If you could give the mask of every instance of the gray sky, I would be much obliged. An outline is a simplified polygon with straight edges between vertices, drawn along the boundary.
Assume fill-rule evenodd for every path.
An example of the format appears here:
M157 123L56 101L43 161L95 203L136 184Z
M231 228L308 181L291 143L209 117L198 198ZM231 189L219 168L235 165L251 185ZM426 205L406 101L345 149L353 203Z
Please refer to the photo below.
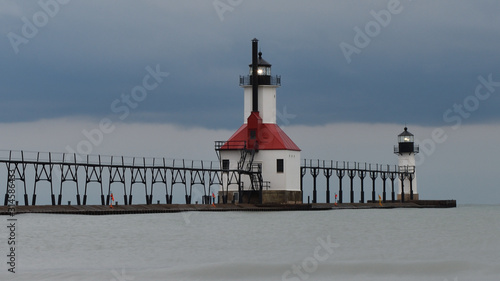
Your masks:
M238 75L246 75L251 58L251 39L257 37L265 59L273 64L273 74L282 75L282 87L278 89L278 122L303 149L302 157L340 160L397 163L391 148L406 122L419 141L432 140L432 130L443 130L447 139L425 156L419 176L419 189L422 194L427 187L428 197L457 198L467 202L499 203L498 185L490 173L495 173L499 151L494 142L484 136L499 136L500 77L500 1L299 1L295 0L277 1L221 0L211 1L85 1L74 0L10 1L0 1L0 124L5 130L0 140L2 149L13 149L66 151L67 146L75 147L84 138L82 131L99 127L99 122L106 118L117 128L91 153L155 154L154 148L163 150L158 154L195 159L213 157L213 137L226 138L241 125L243 117L243 91L238 86ZM176 138L194 138L193 147L207 147L207 154L194 150L173 149L174 143L164 139L146 148L140 140L152 136L172 137L158 132L159 128L176 134ZM147 129L140 136L124 129L138 127ZM139 91L148 75L147 90ZM46 141L32 142L35 137ZM456 180L452 184L443 178ZM119 137L119 143L110 141Z

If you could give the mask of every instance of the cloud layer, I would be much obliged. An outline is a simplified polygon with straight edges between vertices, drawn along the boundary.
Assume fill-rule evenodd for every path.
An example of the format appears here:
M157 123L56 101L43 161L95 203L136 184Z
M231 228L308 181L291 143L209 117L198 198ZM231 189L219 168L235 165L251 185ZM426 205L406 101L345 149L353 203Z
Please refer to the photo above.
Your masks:
M171 75L142 102L125 122L165 122L184 126L218 128L238 127L241 108L242 90L238 88L238 76L247 74L250 57L250 39L257 37L266 60L273 64L273 74L282 75L283 86L278 91L278 108L287 107L290 113L297 115L294 124L311 125L352 122L409 123L441 127L443 111L474 93L478 76L493 75L495 81L500 80L499 58L500 42L498 38L500 20L497 16L500 6L497 1L369 1L316 1L312 3L300 1L191 1L187 2L143 1L65 1L46 0L30 2L5 1L1 3L0 45L2 100L0 107L0 120L4 122L34 121L39 119L84 116L98 118L112 114L110 104L142 82L146 67L158 65ZM469 122L477 123L498 121L499 96L493 94ZM349 63L340 47L341 42L357 47ZM16 55L9 33L24 37L27 43L19 43ZM385 19L390 3L396 3L398 12ZM28 21L37 31L22 35L27 29ZM63 3L56 8L46 7L47 3ZM222 11L217 3L226 5Z

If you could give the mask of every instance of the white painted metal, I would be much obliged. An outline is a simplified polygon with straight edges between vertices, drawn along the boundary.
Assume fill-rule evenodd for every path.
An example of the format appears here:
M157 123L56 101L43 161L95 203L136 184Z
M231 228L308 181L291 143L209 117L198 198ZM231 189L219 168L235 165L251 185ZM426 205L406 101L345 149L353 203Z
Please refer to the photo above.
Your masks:
M412 151L411 153L400 153L398 157L398 164L400 167L404 167L408 166L411 167L415 167L415 155ZM405 179L404 182L404 189L405 195L409 195L410 193L410 183L409 179ZM412 185L413 193L418 195L417 190L417 184L416 173L412 181ZM401 194L402 189L401 186L401 180L398 180L398 194Z
M276 124L276 88L279 86L273 85L260 85L258 88L259 112L260 116L264 124ZM247 124L247 119L251 113L252 109L252 86L251 85L247 86L244 86L244 123Z

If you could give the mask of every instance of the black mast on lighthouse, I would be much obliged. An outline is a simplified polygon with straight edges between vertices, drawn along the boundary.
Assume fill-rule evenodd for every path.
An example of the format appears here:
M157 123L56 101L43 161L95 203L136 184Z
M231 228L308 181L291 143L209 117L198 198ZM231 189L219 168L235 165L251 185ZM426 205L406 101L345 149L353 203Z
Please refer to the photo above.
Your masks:
M254 79L252 79L252 112L259 112L258 105L258 88L259 82L257 76L258 78L258 39L254 38L252 41L252 75Z

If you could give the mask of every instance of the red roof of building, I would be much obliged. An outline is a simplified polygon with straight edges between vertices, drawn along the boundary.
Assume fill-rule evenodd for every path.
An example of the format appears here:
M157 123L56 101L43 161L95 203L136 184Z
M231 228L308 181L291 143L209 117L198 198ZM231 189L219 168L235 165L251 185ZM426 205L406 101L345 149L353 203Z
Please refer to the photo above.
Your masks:
M257 138L259 150L289 150L300 151L300 149L286 134L278 125L274 124L261 124L259 130ZM247 124L243 124L229 139L220 149L244 149L243 145L248 139L248 135Z

